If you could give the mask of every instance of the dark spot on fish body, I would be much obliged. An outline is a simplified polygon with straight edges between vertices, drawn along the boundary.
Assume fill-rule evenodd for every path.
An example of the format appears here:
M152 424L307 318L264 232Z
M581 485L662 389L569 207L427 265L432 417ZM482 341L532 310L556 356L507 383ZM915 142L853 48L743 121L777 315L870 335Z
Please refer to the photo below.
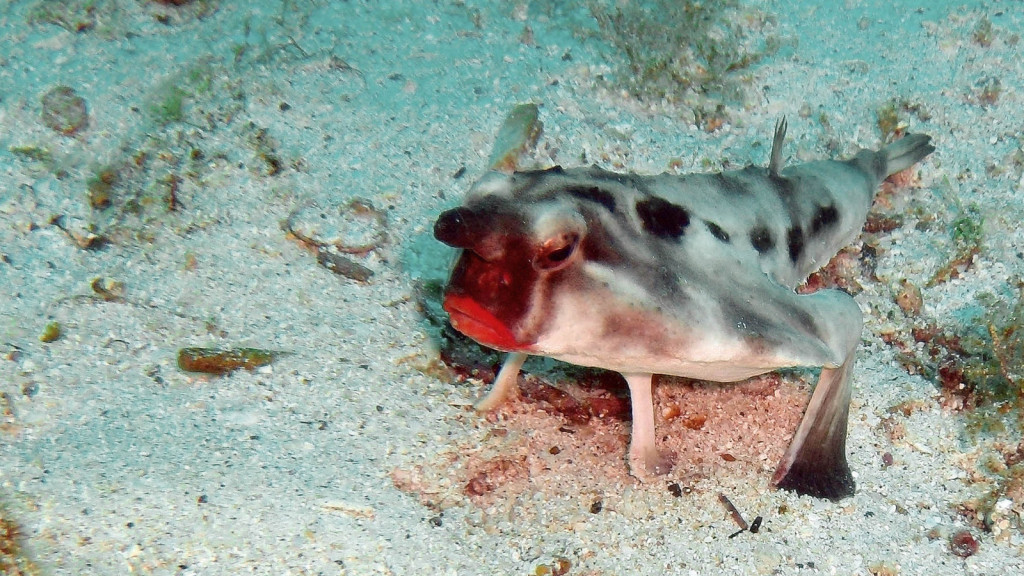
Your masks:
M811 231L812 235L816 235L825 229L835 226L839 220L839 212L833 203L827 206L819 207L816 212L811 222Z
M787 243L790 260L794 263L797 262L802 254L804 248L805 242L803 231L799 226L792 226L787 233Z
M758 226L750 231L750 241L755 250L760 254L764 254L773 249L775 244L774 238L770 230L763 226Z
M677 239L682 236L689 223L689 213L685 208L658 197L652 196L636 203L635 209L645 231L659 238Z
M718 225L714 223L709 221L704 221L708 229L715 238L722 242L727 243L730 241L730 235Z
M772 184L777 196L788 206L791 202L795 191L795 184L793 180L789 178L775 175L769 175L769 180Z
M609 212L614 212L616 207L615 197L612 193L595 186L573 185L564 189L565 193L579 199L599 204L605 207Z

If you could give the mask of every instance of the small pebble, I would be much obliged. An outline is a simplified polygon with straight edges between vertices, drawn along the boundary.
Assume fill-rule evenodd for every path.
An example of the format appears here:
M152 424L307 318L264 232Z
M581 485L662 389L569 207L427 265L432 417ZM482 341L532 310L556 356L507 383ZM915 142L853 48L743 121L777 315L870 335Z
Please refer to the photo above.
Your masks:
M242 348L226 350L192 347L179 349L177 363L179 368L184 371L220 375L226 374L238 369L243 368L250 371L273 362L278 353L252 348Z
M910 316L916 316L920 314L923 304L923 299L921 290L917 286L906 280L902 280L897 288L895 296L895 301L904 313Z
M65 136L73 136L88 125L88 114L85 100L78 95L72 88L65 86L56 86L41 97L42 110L41 117L43 124L55 131Z
M703 428L707 420L707 414L698 414L686 417L683 421L683 426L692 430L698 430Z
M977 553L980 546L979 541L967 530L961 530L953 535L950 540L950 549L953 554L962 558L967 558Z
M759 532L763 521L763 516L757 516L751 524L749 528L750 532L755 534Z
M95 294L105 301L112 302L122 300L125 294L125 287L123 283L118 281L106 278L98 277L91 282L90 286Z
M40 341L44 343L50 343L54 342L60 338L62 334L62 330L60 324L54 321L47 324L39 338Z
M332 272L360 282L366 282L374 275L372 270L344 256L325 250L320 250L317 254L317 263Z
M30 381L23 384L21 388L22 394L27 397L30 398L34 397L39 391L39 386L37 382L33 381Z

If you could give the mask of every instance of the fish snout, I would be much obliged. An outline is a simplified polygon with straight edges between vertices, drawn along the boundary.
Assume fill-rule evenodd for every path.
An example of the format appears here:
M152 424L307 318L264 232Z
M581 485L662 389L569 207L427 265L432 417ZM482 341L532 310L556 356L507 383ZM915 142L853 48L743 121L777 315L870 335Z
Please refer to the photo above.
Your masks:
M455 329L483 345L506 351L523 350L532 345L534 338L521 332L518 327L529 311L531 298L537 275L528 261L518 259L511 261L501 258L489 261L479 254L477 248L462 250L452 270L445 290L443 307L449 313L451 324Z
M458 207L442 213L435 222L434 231L435 238L446 245L471 251L490 263L505 256L507 245L514 242L513 236L508 233L510 226L507 219L497 218L466 207Z
M438 241L455 248L472 249L482 238L486 230L479 215L465 207L458 207L444 212L439 216L434 225L434 236Z

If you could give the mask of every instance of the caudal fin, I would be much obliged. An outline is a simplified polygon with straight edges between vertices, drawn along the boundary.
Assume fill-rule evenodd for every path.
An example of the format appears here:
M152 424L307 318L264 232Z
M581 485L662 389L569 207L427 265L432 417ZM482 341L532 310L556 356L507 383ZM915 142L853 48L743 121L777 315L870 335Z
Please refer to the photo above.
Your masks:
M935 148L931 143L931 137L924 134L907 134L902 138L881 148L877 153L881 162L880 178L885 178L893 174L907 169L933 152Z

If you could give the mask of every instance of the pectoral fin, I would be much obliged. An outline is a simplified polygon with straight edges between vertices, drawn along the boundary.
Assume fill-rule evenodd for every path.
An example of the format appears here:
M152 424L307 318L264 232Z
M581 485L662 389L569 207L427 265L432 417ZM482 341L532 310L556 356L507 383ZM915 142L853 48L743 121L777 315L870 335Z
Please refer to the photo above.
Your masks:
M847 421L852 388L852 371L857 346L859 342L862 322L860 311L853 298L843 294L829 312L831 321L826 339L834 354L844 359L838 367L824 367L803 418L771 481L777 487L816 497L838 500L853 494L855 486L846 458Z
M765 369L786 366L822 366L820 377L802 420L773 478L773 485L802 494L835 500L854 494L854 483L846 458L845 449L849 403L851 396L851 375L862 328L862 315L857 303L849 294L836 290L824 290L804 295L797 295L777 285L764 284L758 291L752 292L745 306L733 306L739 312L738 317L746 319L761 317L761 321L747 322L749 328L756 328L754 341L761 346Z
M652 373L636 373L632 374L623 374L629 387L632 412L632 430L629 454L630 473L641 479L651 474L656 475L666 474L671 470L673 463L671 455L660 452L656 447L652 389Z
M475 405L475 409L482 412L488 411L497 407L506 400L508 396L516 390L519 373L528 355L522 353L514 352L508 354L496 378L491 390Z
M833 500L838 500L853 494L855 486L847 461L845 450L849 404L851 395L851 376L854 357L853 352L838 369L824 368L802 421L775 472L772 482L776 487L794 491L800 494Z

